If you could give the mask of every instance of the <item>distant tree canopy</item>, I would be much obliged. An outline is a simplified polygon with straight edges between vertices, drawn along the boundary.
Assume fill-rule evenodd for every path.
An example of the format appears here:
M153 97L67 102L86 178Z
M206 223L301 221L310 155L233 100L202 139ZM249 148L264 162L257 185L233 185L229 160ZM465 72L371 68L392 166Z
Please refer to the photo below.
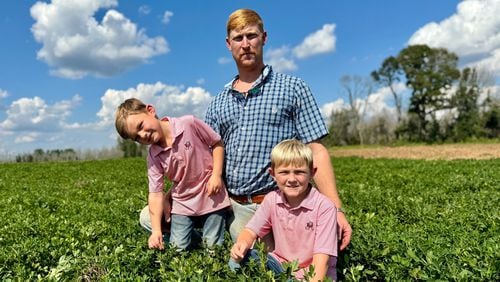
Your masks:
M485 94L485 87L490 85L483 85L481 75L475 68L458 69L458 59L457 55L443 48L432 48L426 45L411 45L401 50L397 56L391 56L385 59L379 69L373 71L370 75L374 82L389 89L394 99L396 115L375 116L365 117L368 98L362 111L355 107L349 94L350 108L332 113L330 127L331 134L325 142L336 145L368 143L392 142L398 140L404 140L418 142L425 142L462 141L475 138L499 138L500 102L498 96L488 94L484 102L480 101L481 93ZM405 83L411 93L406 112L403 107L402 93L398 93L394 85L400 82ZM350 130L355 123L357 131ZM340 81L345 85L345 77Z
M31 162L54 161L69 161L78 160L79 158L75 150L70 148L62 150L58 149L52 150L35 149L32 154L22 154L16 156L16 162Z
M119 138L118 141L118 146L123 153L123 157L139 157L146 156L146 154L147 146L143 145L137 143L132 140L128 139Z

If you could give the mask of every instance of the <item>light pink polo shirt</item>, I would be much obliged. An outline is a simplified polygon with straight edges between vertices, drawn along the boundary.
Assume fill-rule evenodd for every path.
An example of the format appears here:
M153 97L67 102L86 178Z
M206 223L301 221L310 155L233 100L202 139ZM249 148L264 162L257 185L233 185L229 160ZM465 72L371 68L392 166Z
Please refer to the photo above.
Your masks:
M271 254L281 262L290 262L296 260L299 262L299 268L305 268L307 272L309 266L312 262L313 254L320 253L330 255L329 264L327 275L333 279L336 279L336 271L335 267L337 252L337 231L336 209L334 203L315 189L317 188L312 188L309 193L297 208L291 208L280 190L276 190L271 192L266 195L262 203L246 226L253 231L261 238L272 231L275 241L275 249ZM294 274L299 279L303 278L304 274L304 270L302 269Z
M211 146L215 144L222 138L206 124L193 116L189 115L176 118L166 117L162 119L170 121L170 127L173 137L172 147L164 148L154 144L150 146L147 159L148 169L149 192L159 192L164 190L164 177L168 178L173 184L171 188L173 201L172 213L181 215L192 216L202 215L228 207L230 203L225 186L216 195L207 196L206 185L213 172L213 160Z

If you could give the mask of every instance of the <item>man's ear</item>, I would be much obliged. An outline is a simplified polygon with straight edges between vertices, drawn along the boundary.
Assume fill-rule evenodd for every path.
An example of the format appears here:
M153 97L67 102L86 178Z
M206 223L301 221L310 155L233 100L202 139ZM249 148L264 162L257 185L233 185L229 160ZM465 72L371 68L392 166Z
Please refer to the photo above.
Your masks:
M263 33L263 45L262 43L263 47L267 41L267 33L265 30Z
M226 47L229 49L227 50L231 50L230 41L228 37L227 36L225 40L226 42Z

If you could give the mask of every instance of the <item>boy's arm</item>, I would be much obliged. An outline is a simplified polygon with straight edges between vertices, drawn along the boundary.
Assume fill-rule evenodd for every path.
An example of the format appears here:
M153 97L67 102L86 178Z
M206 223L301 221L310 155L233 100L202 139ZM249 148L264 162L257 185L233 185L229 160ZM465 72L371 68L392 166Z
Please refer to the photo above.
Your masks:
M250 249L257 237L257 234L250 229L248 228L244 228L240 233L238 237L236 242L231 249L231 256L236 262L240 262L244 257L249 249Z
M318 281L323 281L325 278L327 273L329 256L330 255L319 253L313 255L313 259L312 264L314 267L314 273L315 271L313 278L310 280L315 282Z
M164 193L162 192L156 192L154 193L149 193L148 198L148 203L151 222L152 232L149 238L148 243L149 248L162 249L164 248L163 241L163 236L161 228L162 215L164 211L163 209Z
M213 169L212 174L207 184L208 196L218 193L222 187L222 174L224 159L224 148L221 141L220 141L215 144L212 147L213 165Z
M316 141L307 144L313 152L314 165L317 167L317 171L314 177L314 181L319 191L335 203L336 208L342 208L342 203L338 194L336 186L334 171L328 151L322 144ZM340 250L344 249L349 245L351 237L352 231L351 227L346 218L344 212L338 212L337 217L339 237L341 240Z

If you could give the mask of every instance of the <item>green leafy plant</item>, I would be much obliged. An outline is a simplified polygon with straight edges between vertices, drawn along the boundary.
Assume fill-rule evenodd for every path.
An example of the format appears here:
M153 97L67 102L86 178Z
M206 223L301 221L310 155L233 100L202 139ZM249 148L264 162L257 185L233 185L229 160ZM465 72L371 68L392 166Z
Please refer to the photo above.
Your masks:
M147 180L145 160L140 158L126 158L115 160L97 161L0 164L0 262L0 281L66 281L70 280L97 281L274 281L288 281L296 265L285 265L286 273L276 277L261 264L249 263L242 271L235 273L228 268L230 240L227 235L225 245L211 250L199 249L181 253L169 248L163 251L149 250L147 246L148 235L138 224L138 216L147 199ZM351 243L347 250L339 254L337 266L339 279L343 281L364 281L381 280L404 281L426 280L459 281L499 281L500 203L500 159L491 160L431 161L339 158L334 160L338 188L354 232Z

